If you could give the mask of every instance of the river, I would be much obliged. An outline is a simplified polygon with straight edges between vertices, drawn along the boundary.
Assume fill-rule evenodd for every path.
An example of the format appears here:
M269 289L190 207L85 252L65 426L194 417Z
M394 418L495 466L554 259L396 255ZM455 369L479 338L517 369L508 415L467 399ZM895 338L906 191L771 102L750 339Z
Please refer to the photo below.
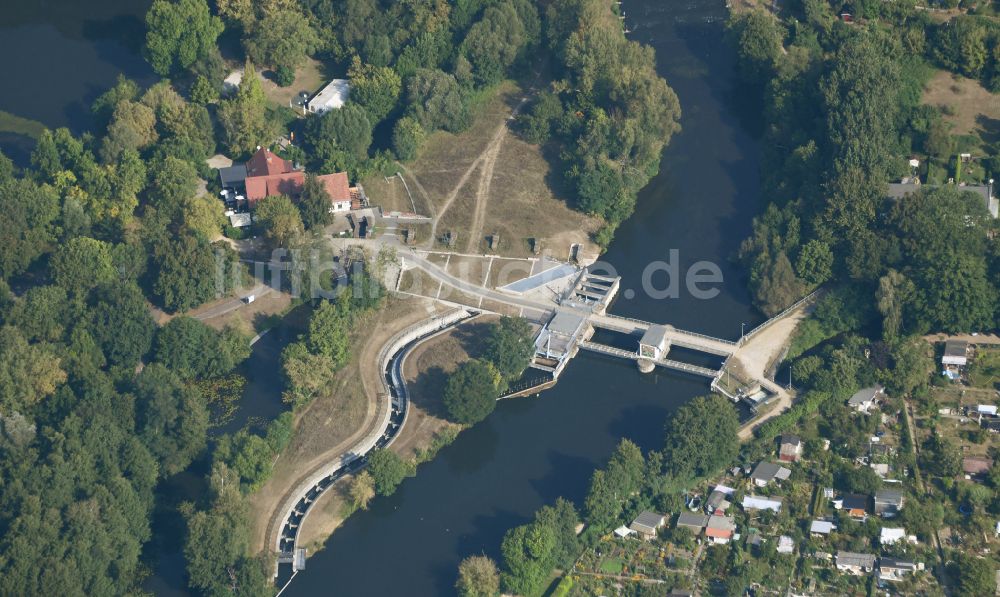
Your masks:
M376 498L370 510L351 517L293 580L282 596L341 595L345 596L392 595L426 596L451 594L458 564L467 555L483 553L499 560L499 546L506 529L529 521L536 509L562 496L581 504L594 468L603 465L621 437L629 437L646 450L661 447L667 413L708 389L705 380L664 372L643 376L629 363L582 352L569 366L557 386L538 397L500 402L493 416L463 434L388 498ZM733 52L721 43L726 12L722 0L644 0L624 3L632 38L655 47L660 71L682 101L682 129L666 150L659 175L642 191L635 215L620 228L605 258L622 276L623 295L610 311L735 340L743 323L754 324L761 318L751 307L744 273L729 262L758 209L758 150L754 139L742 128L734 106ZM653 260L668 260L670 249L678 249L681 273L692 263L704 259L720 265L725 281L717 298L698 301L683 291L678 299L654 300L640 292L643 269ZM637 290L635 298L627 301L625 289Z
M451 594L459 560L468 555L484 553L497 559L505 530L528 521L536 510L562 496L581 503L594 468L602 466L621 437L629 437L646 450L660 448L666 415L692 397L708 392L706 380L668 372L640 375L632 364L583 352L571 363L556 387L538 397L503 401L489 419L463 434L388 498L376 498L370 510L351 517L293 580L283 595L398 595L425 596ZM655 47L661 73L678 94L683 110L682 129L665 151L660 173L641 194L635 215L621 227L605 258L622 276L623 295L610 311L674 326L736 340L743 322L753 325L761 318L751 307L744 273L729 262L759 208L757 144L739 123L732 54L721 42L726 11L722 0L635 0L624 4L632 38ZM103 0L86 4L89 13L71 27L60 13L78 3L50 1L26 16L0 21L0 47L22 58L0 93L0 109L56 126L85 127L85 107L98 90L110 86L119 70L131 76L150 76L136 53L133 28L148 3ZM699 259L717 263L725 277L718 297L701 301L682 291L678 299L653 300L640 291L643 270L651 261L668 259L672 248L678 251L681 273ZM0 136L0 145L8 154L18 150L8 137ZM635 298L627 299L625 290L636 290ZM47 67L58 62L60 71ZM653 278L662 287L662 276Z

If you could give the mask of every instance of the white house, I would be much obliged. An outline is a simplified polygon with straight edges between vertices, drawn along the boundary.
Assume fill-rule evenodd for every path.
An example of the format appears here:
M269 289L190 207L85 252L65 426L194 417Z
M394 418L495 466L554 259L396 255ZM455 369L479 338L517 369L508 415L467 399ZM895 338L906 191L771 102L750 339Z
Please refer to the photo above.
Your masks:
M303 108L314 114L321 114L330 110L341 108L346 102L349 96L350 86L348 81L343 79L334 79L329 83L314 96L306 102Z
M848 401L848 405L857 412L868 413L871 408L878 403L878 399L883 393L883 388L880 384L875 386L866 388L857 391Z
M810 534L816 536L824 536L828 535L837 528L836 525L831 522L822 520L812 520L810 527Z
M749 495L743 497L742 506L746 511L755 510L770 510L776 513L780 512L783 502L782 498L778 497L772 497Z
M841 551L836 554L836 566L838 570L847 572L857 575L869 573L873 571L875 567L876 556L872 554L865 554Z

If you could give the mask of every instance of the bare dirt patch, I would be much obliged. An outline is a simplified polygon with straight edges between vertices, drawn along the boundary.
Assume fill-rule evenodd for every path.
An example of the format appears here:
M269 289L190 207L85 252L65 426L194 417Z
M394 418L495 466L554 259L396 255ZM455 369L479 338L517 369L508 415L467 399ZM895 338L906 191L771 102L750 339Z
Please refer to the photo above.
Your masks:
M923 96L923 103L944 108L944 119L952 126L951 133L958 135L974 134L985 140L1000 134L1000 95L993 95L977 81L942 71L937 72L928 84Z

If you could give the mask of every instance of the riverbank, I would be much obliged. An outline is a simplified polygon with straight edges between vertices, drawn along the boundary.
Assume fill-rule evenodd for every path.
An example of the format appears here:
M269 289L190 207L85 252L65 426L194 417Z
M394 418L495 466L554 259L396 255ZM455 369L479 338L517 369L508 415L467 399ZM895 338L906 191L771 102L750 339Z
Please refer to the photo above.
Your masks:
M482 350L482 340L485 328L497 318L486 314L458 324L417 344L403 357L402 372L410 400L405 425L389 448L405 460L422 463L433 457L437 451L455 439L463 427L446 420L441 398L446 375L453 371L464 361L479 356ZM354 475L346 475L320 496L310 510L308 523L302 527L298 546L306 548L310 555L320 551L328 538L354 511L348 491Z
M376 420L381 373L378 363L379 352L394 334L419 321L447 310L422 300L389 298L383 308L355 327L351 337L351 359L337 374L331 391L318 398L296 415L294 435L288 447L275 461L271 478L250 498L254 526L252 551L256 553L268 551L274 543L280 524L278 511L292 489L332 459L341 454L369 433Z

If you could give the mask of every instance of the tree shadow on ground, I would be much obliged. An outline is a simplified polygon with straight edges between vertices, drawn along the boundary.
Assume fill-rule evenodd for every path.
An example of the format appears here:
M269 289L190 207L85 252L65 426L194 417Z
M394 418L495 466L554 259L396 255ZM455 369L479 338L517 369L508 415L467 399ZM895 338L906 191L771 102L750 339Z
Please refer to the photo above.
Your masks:
M979 129L978 133L982 140L987 144L994 146L1000 142L1000 119L993 118L980 114L976 117L975 121Z

